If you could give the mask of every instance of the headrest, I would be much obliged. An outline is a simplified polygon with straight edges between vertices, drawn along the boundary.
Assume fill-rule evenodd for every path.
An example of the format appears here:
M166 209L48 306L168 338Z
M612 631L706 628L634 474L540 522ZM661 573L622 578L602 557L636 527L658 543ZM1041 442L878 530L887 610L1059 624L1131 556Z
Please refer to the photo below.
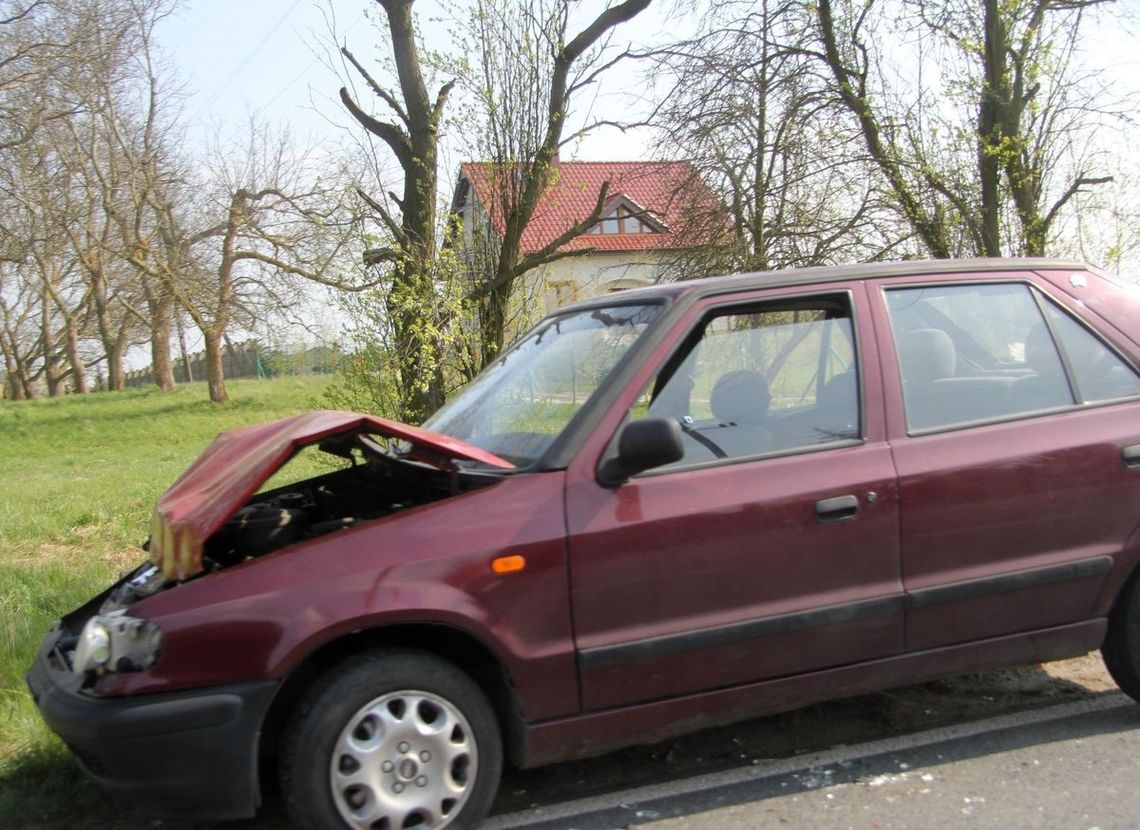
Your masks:
M956 367L956 352L953 341L947 333L940 329L927 328L909 331L898 342L900 364L903 371L904 380L911 381L926 382L954 376Z
M715 383L710 398L710 407L714 416L722 422L739 423L757 422L763 420L767 414L770 401L770 394L767 382L763 374L754 370L735 370L722 375Z

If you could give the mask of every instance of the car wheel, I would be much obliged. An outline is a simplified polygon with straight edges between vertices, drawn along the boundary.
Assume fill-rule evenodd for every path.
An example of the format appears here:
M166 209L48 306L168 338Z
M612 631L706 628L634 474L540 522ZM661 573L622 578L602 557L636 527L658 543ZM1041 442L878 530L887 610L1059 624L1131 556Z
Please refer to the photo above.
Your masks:
M1140 571L1126 583L1110 615L1107 634L1101 649L1106 668L1123 692L1140 702Z
M497 789L502 762L501 738L495 714L480 688L465 674L446 661L428 653L400 650L377 650L347 660L321 679L308 693L290 721L284 737L281 764L282 797L294 825L307 828L352 828L356 830L399 830L403 828L469 828L476 825L488 811Z

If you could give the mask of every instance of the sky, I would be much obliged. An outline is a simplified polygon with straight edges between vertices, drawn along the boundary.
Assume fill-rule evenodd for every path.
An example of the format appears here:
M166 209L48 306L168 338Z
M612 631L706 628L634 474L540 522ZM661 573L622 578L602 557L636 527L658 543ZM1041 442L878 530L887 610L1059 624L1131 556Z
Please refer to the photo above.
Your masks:
M184 7L162 27L159 38L191 95L185 107L192 141L201 141L218 124L239 128L251 113L289 126L298 141L319 143L361 130L350 120L337 98L343 72L334 54L330 24L360 59L372 63L381 53L378 33L369 19L383 16L374 0L186 0ZM1140 0L1120 0L1115 18L1128 24L1090 28L1085 46L1090 58L1099 63L1106 54L1105 72L1113 87L1136 90L1140 53L1136 46L1136 28L1140 26ZM609 128L570 148L564 157L597 160L627 160L645 156L651 137L645 132L624 134ZM595 116L619 118L627 114L639 84L636 70L619 68L606 77L604 98L575 101L580 119L590 110ZM667 14L676 4L658 2L618 30L621 37L640 43L661 41L660 32L684 26ZM415 10L428 46L440 49L453 48L447 26L439 21L441 0L418 0ZM602 7L602 0L579 0L583 10ZM360 96L366 107L374 103L369 96Z
M240 126L251 113L290 126L295 137L302 142L336 138L346 130L359 130L345 113L336 95L342 82L331 65L330 7L335 15L334 27L362 61L373 61L380 53L377 34L367 16L374 19L380 10L372 0L192 0L160 29L160 40L190 94L185 109L192 140L202 140L215 125ZM572 157L596 160L636 159L645 153L647 135L632 136L608 129L571 150ZM436 0L421 0L415 7L429 45L444 48L448 39ZM639 40L651 39L664 24L653 7L623 29L626 36ZM580 101L582 110L618 115L628 107L629 88L600 100Z
M299 135L330 130L325 113L335 113L334 97L339 84L334 74L322 64L319 39L326 38L327 25L314 0L192 0L164 23L159 36L189 94L184 110L192 131L242 122L250 113L291 124Z

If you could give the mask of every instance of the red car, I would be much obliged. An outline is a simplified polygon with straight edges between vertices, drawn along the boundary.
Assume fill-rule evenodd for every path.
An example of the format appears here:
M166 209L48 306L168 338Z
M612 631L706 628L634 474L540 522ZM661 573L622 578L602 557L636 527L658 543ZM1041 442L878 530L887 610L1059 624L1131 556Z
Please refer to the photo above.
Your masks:
M262 760L276 757L284 801L298 826L363 828L472 827L490 807L504 758L522 767L585 756L813 702L951 674L1102 650L1113 676L1130 696L1140 693L1140 292L1080 263L1054 260L974 260L822 268L664 285L583 302L547 318L420 429L350 413L317 412L221 435L159 501L149 546L150 562L57 623L27 678L43 716L99 782L158 816L230 818L253 815L259 804ZM343 459L340 469L273 490L262 486L297 450L310 444Z

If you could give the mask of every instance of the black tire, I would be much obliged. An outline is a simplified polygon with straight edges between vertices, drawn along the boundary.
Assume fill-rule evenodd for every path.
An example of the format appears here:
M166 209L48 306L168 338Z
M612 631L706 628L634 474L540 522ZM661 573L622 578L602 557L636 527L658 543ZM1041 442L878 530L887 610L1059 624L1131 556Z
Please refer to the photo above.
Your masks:
M1135 700L1140 701L1140 571L1131 577L1122 590L1110 615L1108 629L1102 648L1102 656L1107 669L1120 688Z
M502 765L502 743L495 713L477 684L452 664L429 653L398 649L380 649L354 656L333 668L309 690L292 716L284 734L280 764L281 794L291 821L297 828L377 828L474 828L487 813L496 794Z

